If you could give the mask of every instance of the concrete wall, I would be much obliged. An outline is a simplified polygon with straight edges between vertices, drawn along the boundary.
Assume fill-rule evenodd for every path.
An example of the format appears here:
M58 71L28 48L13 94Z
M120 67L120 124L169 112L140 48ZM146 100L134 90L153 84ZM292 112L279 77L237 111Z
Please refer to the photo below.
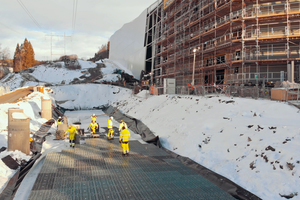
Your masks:
M29 155L30 151L30 118L23 113L23 109L14 108L10 108L9 110L8 108L8 151L13 151L18 150L28 155Z
M147 11L145 10L135 19L131 22L126 24L120 29L113 34L110 39L110 48L109 59L118 63L129 69L133 74L135 78L140 79L140 71L145 69L145 65L146 49L144 46L145 29L146 23L146 15Z

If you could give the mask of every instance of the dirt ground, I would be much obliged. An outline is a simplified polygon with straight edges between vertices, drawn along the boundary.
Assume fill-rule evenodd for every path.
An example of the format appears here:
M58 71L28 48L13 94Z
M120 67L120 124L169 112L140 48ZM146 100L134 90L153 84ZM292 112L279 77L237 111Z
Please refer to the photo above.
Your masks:
M0 104L7 103L13 103L18 102L18 100L26 96L32 92L33 92L33 87L27 87L29 88L25 88L13 91L13 92L8 93L1 96L0 97Z

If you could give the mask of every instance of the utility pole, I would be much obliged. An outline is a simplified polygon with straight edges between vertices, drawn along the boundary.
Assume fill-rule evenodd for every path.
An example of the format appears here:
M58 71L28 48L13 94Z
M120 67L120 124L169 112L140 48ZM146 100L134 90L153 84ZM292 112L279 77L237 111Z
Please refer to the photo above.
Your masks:
M65 32L64 35L53 35L51 31L50 35L45 35L48 36L51 38L50 41L51 39L50 46L50 53L51 61L53 61L52 59L52 55L60 55L60 56L63 54L53 54L52 51L52 45L53 47L52 43L52 38L53 36L62 37L64 38L64 55L66 55L66 41L65 41L67 37L72 37L69 35L65 35Z

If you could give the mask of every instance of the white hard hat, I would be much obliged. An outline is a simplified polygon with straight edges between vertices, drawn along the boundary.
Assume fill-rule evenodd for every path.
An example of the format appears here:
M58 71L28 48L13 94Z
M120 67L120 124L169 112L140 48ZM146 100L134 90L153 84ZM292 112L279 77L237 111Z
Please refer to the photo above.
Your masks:
M95 114L92 115L95 116Z
M113 120L113 117L111 115L110 119Z
M59 119L61 119L61 116L59 116Z

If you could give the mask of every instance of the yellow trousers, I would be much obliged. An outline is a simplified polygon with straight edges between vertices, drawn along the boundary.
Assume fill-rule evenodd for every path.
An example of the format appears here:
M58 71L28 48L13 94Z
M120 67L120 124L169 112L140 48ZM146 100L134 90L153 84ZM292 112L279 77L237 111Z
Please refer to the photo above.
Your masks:
M122 142L123 155L124 154L129 153L129 143L127 142Z
M109 138L113 138L114 137L114 133L113 129L109 129L108 132L108 136Z

